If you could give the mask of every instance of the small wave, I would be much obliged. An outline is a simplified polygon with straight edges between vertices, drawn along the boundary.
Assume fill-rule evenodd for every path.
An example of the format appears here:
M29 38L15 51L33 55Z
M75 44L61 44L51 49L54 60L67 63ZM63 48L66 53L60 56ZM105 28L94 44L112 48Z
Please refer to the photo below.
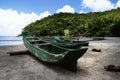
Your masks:
M1 41L23 41L21 40L0 40Z
M0 46L4 46L13 45L18 45L23 44L22 37L9 36L0 36Z

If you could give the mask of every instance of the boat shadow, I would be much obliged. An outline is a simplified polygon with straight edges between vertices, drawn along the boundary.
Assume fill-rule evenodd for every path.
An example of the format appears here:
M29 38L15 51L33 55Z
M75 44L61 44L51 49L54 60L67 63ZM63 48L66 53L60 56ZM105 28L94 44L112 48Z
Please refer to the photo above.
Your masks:
M76 73L83 74L87 75L88 74L87 70L83 69L79 66L78 67L76 72L72 71L71 70L67 68L53 63L43 62L43 61L39 59L30 52L28 51L20 51L16 52L9 52L7 53L11 56L13 56L17 55L15 56L20 55L27 55L34 59L39 63L43 65L49 69L57 73L69 75L72 74L70 75L74 74L78 74Z
M31 53L27 54L34 59L39 63L43 65L49 69L51 69L53 71L57 73L60 73L65 74L66 71L67 75L69 73L74 74L78 73L82 73L83 75L83 73L87 75L89 73L87 71L83 69L79 66L77 67L77 71L73 71L63 66L61 66L57 64L53 63L45 62L39 59Z

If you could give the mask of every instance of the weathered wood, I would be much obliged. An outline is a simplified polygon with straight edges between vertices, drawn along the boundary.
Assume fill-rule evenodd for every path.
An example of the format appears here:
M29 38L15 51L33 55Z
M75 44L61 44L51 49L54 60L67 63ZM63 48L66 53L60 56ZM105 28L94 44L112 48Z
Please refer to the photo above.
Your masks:
M111 71L120 72L120 65L115 65L111 64L109 65L104 67L107 71Z
M96 48L92 49L92 51L99 52L101 52L101 49L94 49Z
M50 43L48 41L44 41L44 39L40 39L42 38L38 39L34 38L29 40L30 39L26 39L26 37L31 37L33 36L31 32L26 31L22 31L23 36L23 40L24 44L29 51L36 57L42 61L48 63L54 64L64 67L68 69L68 68L73 71L76 72L77 70L77 60L84 55L88 48L81 48L81 46L73 49L72 51L70 50L68 49L70 48L65 48L57 46L52 43L51 43L49 44ZM42 46L37 46L36 48L36 44L40 45ZM47 45L44 43L48 43L49 45ZM41 42L36 42L37 40ZM42 45L43 44L45 44L46 45ZM31 42L32 41L34 42Z
M38 42L42 40L30 40L29 42L33 43L31 42Z
M12 52L8 52L6 53L12 56L13 55L22 55L29 54L31 53L27 50L25 51L18 51Z

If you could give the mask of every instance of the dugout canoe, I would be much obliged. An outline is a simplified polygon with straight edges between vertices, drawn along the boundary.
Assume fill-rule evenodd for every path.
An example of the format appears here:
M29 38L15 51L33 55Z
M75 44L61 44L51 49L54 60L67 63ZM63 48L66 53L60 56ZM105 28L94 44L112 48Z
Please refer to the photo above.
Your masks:
M61 47L51 44L48 42L44 41L41 39L34 37L34 36L31 32L23 31L22 33L23 37L23 41L26 48L35 56L39 59L44 62L57 64L61 66L65 67L73 71L76 71L77 69L77 60L84 55L88 48L81 48L83 47L74 49L69 49Z
M79 48L83 46L89 46L89 41L88 40L76 41L72 39L66 40L60 37L56 37L52 38L54 37L51 38L41 37L39 38L45 41L55 45L58 46L70 49L75 49Z

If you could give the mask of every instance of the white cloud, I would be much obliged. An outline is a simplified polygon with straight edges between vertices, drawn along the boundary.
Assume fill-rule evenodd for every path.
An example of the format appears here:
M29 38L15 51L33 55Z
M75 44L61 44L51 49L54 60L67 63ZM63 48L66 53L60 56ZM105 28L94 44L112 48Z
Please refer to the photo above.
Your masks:
M15 10L10 9L4 10L5 9L0 9L0 35L4 35L15 36L21 33L22 29L23 28L32 22L33 22L40 19L49 16L47 15L52 15L47 11L46 11L42 13L39 15L37 15L37 14L33 12L31 14L20 12L22 13L19 13Z
M62 8L57 10L57 13L61 12L65 13L64 12L70 13L74 13L74 8L70 7L72 6L66 5Z
M46 11L40 14L40 18L43 18L48 16L51 15L48 11Z
M88 12L82 11L80 11L79 14L84 14Z
M120 0L118 0L116 4L116 8L119 7L120 7Z
M115 5L111 2L109 1L111 0L83 0L82 4L83 6L83 7L91 9L93 12L102 11L113 9Z

